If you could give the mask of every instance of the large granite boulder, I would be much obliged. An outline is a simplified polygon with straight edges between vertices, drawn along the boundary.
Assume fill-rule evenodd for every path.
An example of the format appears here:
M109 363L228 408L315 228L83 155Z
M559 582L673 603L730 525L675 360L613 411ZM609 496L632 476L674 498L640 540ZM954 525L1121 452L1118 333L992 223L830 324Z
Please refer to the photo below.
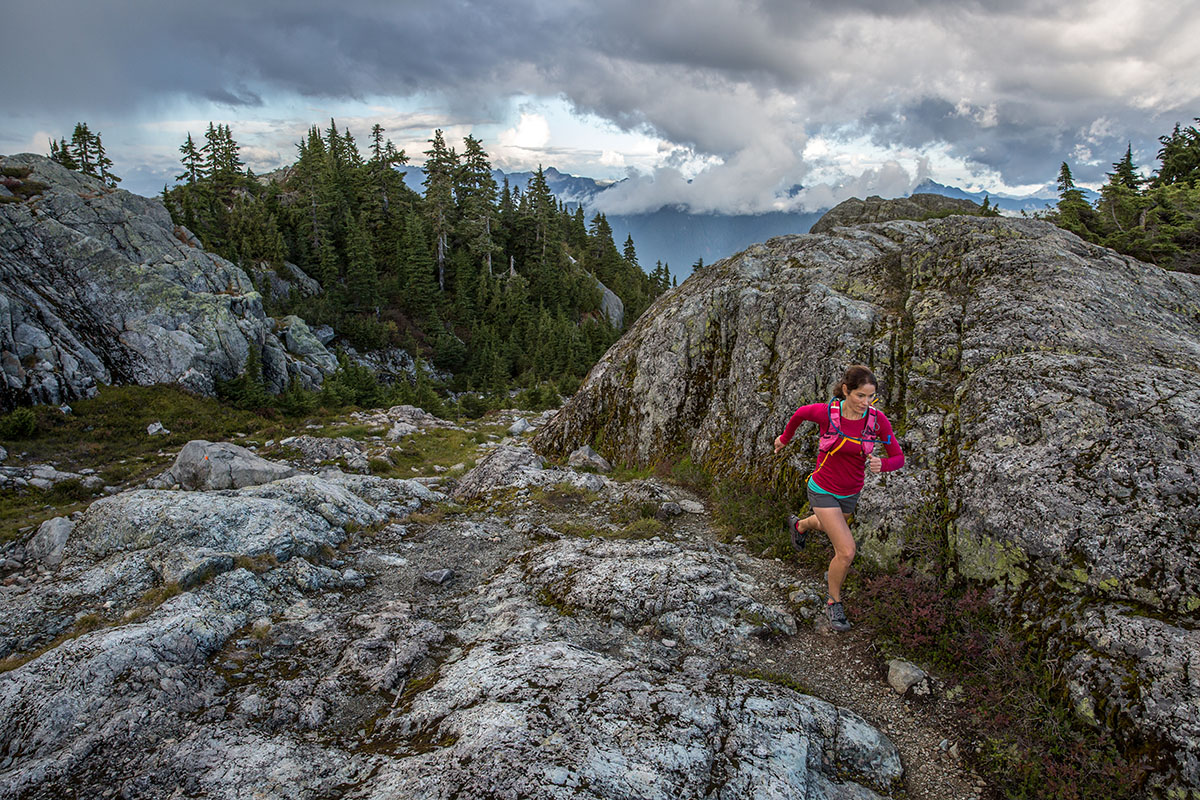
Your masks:
M298 473L290 466L262 458L246 448L226 442L213 443L203 440L192 440L182 448L171 468L149 483L150 488L172 488L177 485L180 489L205 491L252 486L290 477Z
M212 393L215 380L235 377L243 367L252 347L259 348L265 381L272 390L282 390L293 375L311 389L336 367L336 359L296 322L277 333L251 280L236 265L205 251L192 233L173 224L162 202L114 189L39 155L0 156L0 167L26 174L22 184L39 192L23 202L0 202L0 408L7 409L21 402L57 403L93 394L100 383L177 383L201 393Z
M1200 790L1200 671L1197 666L1200 590L1200 277L1163 270L1087 243L1042 221L954 216L926 222L896 221L771 240L704 269L660 299L598 363L571 402L536 434L532 446L556 459L587 443L618 462L647 464L671 452L684 452L719 475L798 487L812 466L815 441L807 425L795 446L776 457L771 444L797 405L825 400L846 363L868 363L880 377L883 409L894 422L909 459L903 472L868 478L856 528L862 554L884 564L925 552L948 552L951 573L1004 586L1015 614L1037 614L1051 648L1065 653L1077 707L1129 736L1163 743L1176 760L1160 781Z

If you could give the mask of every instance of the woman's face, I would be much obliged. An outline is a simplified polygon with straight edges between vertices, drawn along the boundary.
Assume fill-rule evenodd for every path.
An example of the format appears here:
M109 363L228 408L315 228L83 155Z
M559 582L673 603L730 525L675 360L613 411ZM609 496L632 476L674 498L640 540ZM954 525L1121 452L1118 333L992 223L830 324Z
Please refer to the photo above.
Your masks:
M862 416L867 410L875 396L876 390L875 385L869 384L864 384L858 388L843 392L846 398L845 402L845 406L857 416ZM843 386L844 391L847 388Z

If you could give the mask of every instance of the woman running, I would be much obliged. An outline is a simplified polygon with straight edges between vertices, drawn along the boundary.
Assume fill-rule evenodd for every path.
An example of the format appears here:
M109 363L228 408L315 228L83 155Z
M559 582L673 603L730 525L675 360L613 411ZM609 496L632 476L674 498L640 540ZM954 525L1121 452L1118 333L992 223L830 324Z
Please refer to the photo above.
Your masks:
M846 631L852 627L846 617L841 599L841 588L856 553L856 546L846 518L853 513L864 484L864 470L867 466L876 474L900 469L904 463L904 454L893 434L891 423L882 412L872 407L878 383L870 368L854 364L847 369L831 402L804 405L795 412L774 444L776 454L789 443L800 424L805 421L815 422L820 428L820 441L816 468L807 481L807 495L813 514L805 519L790 515L786 524L793 547L803 548L809 531L825 531L835 551L827 573L828 594L827 613L833 630ZM873 450L877 442L885 445L887 458L875 457Z

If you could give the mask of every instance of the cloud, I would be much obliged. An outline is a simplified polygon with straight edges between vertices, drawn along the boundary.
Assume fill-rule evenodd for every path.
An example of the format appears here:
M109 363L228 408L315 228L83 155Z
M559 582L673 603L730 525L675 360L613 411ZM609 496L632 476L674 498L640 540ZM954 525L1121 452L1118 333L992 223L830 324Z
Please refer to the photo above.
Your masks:
M544 148L550 141L550 127L544 116L535 113L523 112L516 127L503 131L499 136L499 143L502 148L511 148L533 150Z
M0 103L32 131L89 120L154 117L172 102L203 103L241 119L272 115L283 98L311 98L316 105L350 98L385 107L380 98L427 98L441 127L470 133L481 120L502 120L512 96L563 98L577 110L665 143L658 169L644 169L612 200L631 208L638 203L683 204L696 209L773 209L819 169L804 156L813 136L832 142L846 130L898 152L938 151L959 175L997 175L1009 185L1052 182L1059 163L1083 147L1092 155L1075 176L1082 183L1097 180L1130 142L1143 165L1153 161L1158 136L1200 109L1200 78L1194 66L1194 42L1200 39L1200 19L1186 3L1158 0L1103 3L1096 0L964 0L683 0L587 2L583 0L511 0L502 11L481 0L348 0L334 5L318 0L214 0L201 4L43 0L6 9L6 50L7 63L31 65L24 78L0 84ZM498 161L562 146L531 112L491 144ZM821 179L832 198L848 186L898 186L900 173L873 162L856 173ZM397 120L396 134L416 156L429 134ZM320 118L301 119L292 102L288 136ZM896 161L902 171L917 175L916 158ZM290 144L261 144L287 155Z

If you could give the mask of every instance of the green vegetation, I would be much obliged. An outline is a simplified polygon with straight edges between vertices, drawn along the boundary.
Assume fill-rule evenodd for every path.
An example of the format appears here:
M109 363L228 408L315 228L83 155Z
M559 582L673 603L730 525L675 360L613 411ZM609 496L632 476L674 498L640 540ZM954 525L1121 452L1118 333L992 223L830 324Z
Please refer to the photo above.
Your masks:
M182 445L193 439L262 441L283 436L296 425L235 408L211 398L198 397L171 386L102 387L96 397L75 402L69 415L52 406L21 407L0 419L3 445L24 464L55 463L60 471L76 471L86 467L101 468L100 477L106 485L124 485L146 479L166 469ZM78 510L98 495L75 479L60 482L47 491L35 488L0 491L0 540L15 538L21 530L52 517ZM164 436L147 436L146 426L160 420L171 433Z
M748 679L763 681L787 688L805 695L816 696L816 692L802 683L793 676L788 674L770 671L739 669L728 669L728 674Z
M1167 268L1200 274L1200 131L1194 126L1182 128L1177 123L1171 134L1160 137L1159 170L1148 179L1141 177L1133 161L1131 146L1116 163L1094 206L1088 204L1075 184L1068 164L1063 162L1058 176L1059 200L1056 210L1047 216L1055 223L1089 241Z
M475 457L478 446L488 440L489 434L496 435L505 430L502 425L482 427L475 431L435 428L403 438L389 452L389 461L377 465L379 469L372 468L372 473L387 477L410 478L419 473L424 474L430 472L434 466L450 467L459 463L471 464Z
M877 642L913 660L934 665L963 689L965 722L980 743L979 767L1007 798L1132 798L1141 796L1140 787L1149 769L1144 754L1122 750L1108 733L1093 728L1073 711L1063 679L1034 632L1023 630L1000 615L989 590L965 581L951 584L916 572L905 563L894 573L882 573L857 565L860 587L850 608L853 620L869 626Z
M399 345L456 375L451 388L501 396L511 385L534 386L576 382L619 335L602 313L597 278L621 297L629 323L669 284L669 273L663 265L647 276L638 263L632 239L618 252L607 220L601 214L586 222L582 208L569 209L554 198L540 168L525 188L496 185L483 143L469 135L458 154L436 130L425 153L423 193L410 188L396 168L409 160L374 126L367 156L361 154L354 136L331 121L326 131L313 126L298 147L298 161L288 169L261 180L245 169L230 128L210 125L201 146L190 135L180 148L183 171L176 186L164 189L163 198L175 221L196 233L206 247L254 272L272 268L286 279L285 261L296 264L321 283L320 295L276 300L262 291L271 315L295 313L314 325L329 324L358 350ZM557 404L544 387L538 396L527 398L532 407ZM230 392L255 395L252 387L233 387ZM243 404L263 401L261 395L242 399Z
M599 495L588 490L574 485L568 482L563 482L547 488L536 487L531 490L530 497L532 501L548 511L563 511L578 505L587 505L595 501Z

